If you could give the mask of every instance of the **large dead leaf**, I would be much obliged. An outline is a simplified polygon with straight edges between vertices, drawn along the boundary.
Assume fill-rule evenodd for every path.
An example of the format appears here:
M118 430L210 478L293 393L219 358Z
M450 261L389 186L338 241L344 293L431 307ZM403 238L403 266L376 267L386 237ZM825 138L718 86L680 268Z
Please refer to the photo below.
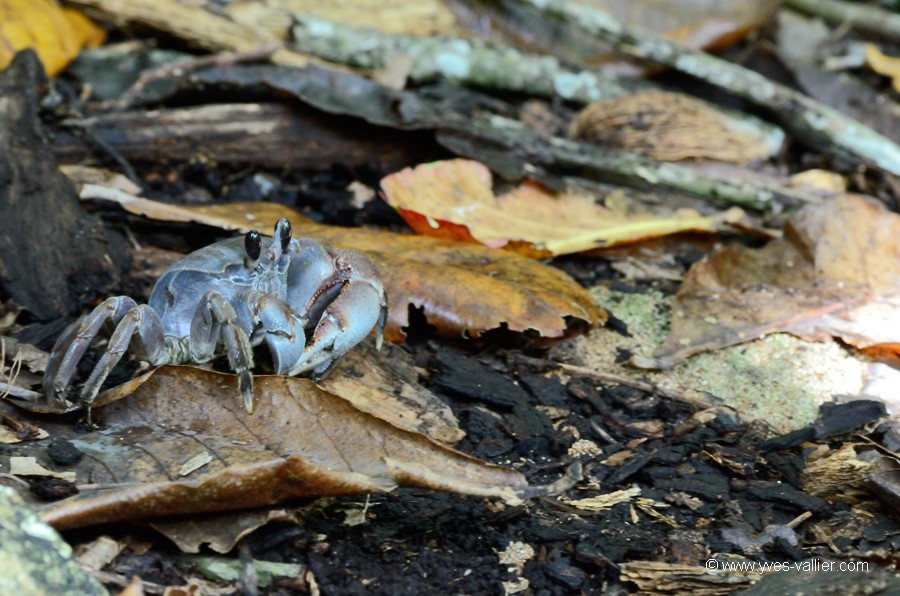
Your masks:
M165 367L154 370L134 394L94 412L102 429L85 435L61 423L53 435L67 438L86 455L73 468L79 485L91 485L80 494L44 507L42 518L59 529L175 515L254 508L300 498L388 491L398 486L413 486L502 498L511 502L557 491L573 484L568 476L553 486L533 487L518 472L485 463L413 433L407 432L360 411L305 379L270 376L257 377L254 387L258 408L250 417L243 410L234 377L191 367ZM33 445L34 452L44 459L45 451Z
M319 387L350 402L356 408L402 429L423 434L438 441L450 444L458 442L466 435L459 427L453 412L436 396L418 383L418 373L410 361L409 357L400 347L389 344L383 345L381 351L376 351L374 342L367 341L360 344L339 360L334 369L324 380L318 382Z
M6 68L16 51L28 48L35 50L49 75L54 76L64 69L67 64L76 57L83 47L95 47L105 39L105 32L75 10L61 8L55 0L0 0L0 69Z
M835 336L857 347L900 343L900 216L886 210L878 201L862 196L848 194L803 208L788 223L783 237L758 250L730 247L694 265L688 273L676 297L672 319L672 329L663 346L652 358L635 357L635 363L643 367L666 368L695 353L743 342L776 331L788 332L803 338L820 341Z
M271 230L279 217L288 217L292 220L295 235L309 237L331 245L363 251L375 261L385 283L389 304L389 314L386 337L393 341L403 340L405 327L409 325L409 305L424 309L424 317L444 336L477 337L486 331L504 326L515 332L533 331L545 338L562 337L570 331L572 322L594 326L606 317L586 292L565 273L527 258L474 245L375 230L331 227L314 223L287 207L269 203L234 204L205 207L172 206L133 196L118 190L86 184L81 192L82 198L114 200L130 212L165 221L189 221L235 230Z
M411 227L420 234L481 243L493 248L505 248L534 257L541 257L593 250L686 231L711 231L719 228L725 221L734 222L744 214L739 208L718 216L705 217L689 209L663 217L646 214L622 214L596 204L592 196L554 193L535 183L527 183L499 197L493 194L491 170L479 162L457 159L416 166L385 177L381 183L387 202L397 209Z

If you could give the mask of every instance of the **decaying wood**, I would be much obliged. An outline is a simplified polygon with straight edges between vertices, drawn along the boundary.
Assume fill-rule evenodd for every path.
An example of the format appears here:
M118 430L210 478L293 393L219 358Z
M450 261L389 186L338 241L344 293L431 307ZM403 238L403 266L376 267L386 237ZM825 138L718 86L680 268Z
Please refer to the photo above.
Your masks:
M110 148L129 160L151 162L204 158L222 163L247 163L269 168L326 169L334 162L353 167L370 165L388 172L416 162L427 155L427 145L412 132L396 132L359 122L349 127L346 119L305 109L274 104L217 104L188 108L152 111L133 111L106 114L78 121L70 121L71 129L56 131L52 136L52 145L57 158L66 163L79 163L98 152L95 146L78 133L79 128L87 129Z
M867 164L882 168L896 175L900 175L900 146L866 126L813 99L741 66L663 39L642 27L622 23L608 13L584 4L563 0L524 0L529 4L551 16L588 31L626 55L664 65L721 88L773 113L780 124L807 144L818 149L856 158Z
M50 321L77 312L83 305L116 286L123 266L124 251L98 221L80 208L73 185L58 169L56 161L44 140L37 112L42 90L48 83L35 54L28 51L19 54L0 77L0 171L0 293L10 297L40 321Z

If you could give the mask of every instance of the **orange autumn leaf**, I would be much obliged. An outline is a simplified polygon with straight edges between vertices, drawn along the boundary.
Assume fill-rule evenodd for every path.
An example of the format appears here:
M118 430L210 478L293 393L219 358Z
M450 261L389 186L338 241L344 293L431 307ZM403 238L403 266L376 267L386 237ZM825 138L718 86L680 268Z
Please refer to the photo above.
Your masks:
M724 223L737 221L744 214L739 208L708 218L688 209L662 217L649 214L622 215L595 203L592 196L555 193L538 184L528 182L501 196L493 195L491 170L479 162L461 159L455 159L408 168L384 178L381 184L387 202L397 209L411 227L419 234L456 240L475 241L493 248L506 248L532 257L544 257L593 250L688 231L714 231Z
M49 76L53 76L62 71L79 53L83 47L95 47L101 44L105 38L105 32L76 10L62 8L55 0L0 0L0 70L7 66L16 52L28 48L34 49Z
M694 265L689 271L675 299L671 331L662 348L650 358L634 357L634 364L649 368L667 368L696 353L748 341L772 332L787 332L808 340L822 341L834 337L859 348L896 346L900 340L900 216L889 211L879 201L859 195L845 194L821 203L808 205L794 215L785 229L784 237L756 250L742 247L730 247Z

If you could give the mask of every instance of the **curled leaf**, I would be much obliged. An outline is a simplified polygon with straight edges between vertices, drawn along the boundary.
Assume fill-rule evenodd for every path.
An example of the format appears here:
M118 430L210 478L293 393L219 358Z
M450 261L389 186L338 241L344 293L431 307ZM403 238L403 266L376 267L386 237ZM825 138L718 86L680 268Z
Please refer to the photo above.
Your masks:
M900 58L886 55L880 51L877 47L872 44L867 44L865 53L866 61L871 69L877 73L891 78L893 87L895 91L900 92Z

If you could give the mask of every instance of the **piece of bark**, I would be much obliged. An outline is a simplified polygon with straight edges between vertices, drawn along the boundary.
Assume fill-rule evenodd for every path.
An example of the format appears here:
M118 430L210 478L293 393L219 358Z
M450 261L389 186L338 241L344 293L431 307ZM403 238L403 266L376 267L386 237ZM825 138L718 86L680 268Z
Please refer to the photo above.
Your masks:
M55 159L43 137L37 110L48 83L39 61L31 50L17 55L7 70L0 74L0 175L0 294L10 297L40 321L48 321L79 311L83 305L117 285L126 261L121 239L107 233L97 218L81 210L73 184L59 170Z
M215 104L198 107L103 114L88 119L68 122L76 129L82 127L128 160L151 162L163 160L187 161L201 157L220 163L252 164L267 168L326 169L334 162L353 167L370 165L385 171L392 171L431 157L436 158L443 153L426 133L392 131L362 123L348 126L346 119L313 110L277 104ZM94 145L72 131L58 130L52 136L53 151L63 163L80 163L96 151Z

